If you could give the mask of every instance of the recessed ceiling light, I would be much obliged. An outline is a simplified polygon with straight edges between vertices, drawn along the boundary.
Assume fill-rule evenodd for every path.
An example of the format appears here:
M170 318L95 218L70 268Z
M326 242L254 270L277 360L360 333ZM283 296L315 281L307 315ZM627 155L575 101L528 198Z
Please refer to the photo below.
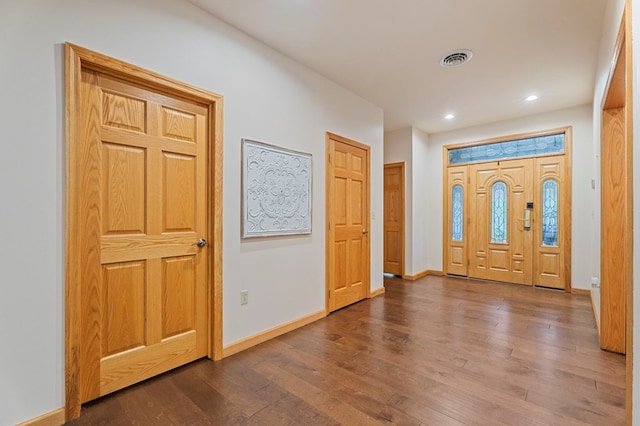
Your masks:
M447 114L443 117L447 120L450 120L454 118L455 118L454 114L448 113L450 114Z
M534 101L538 99L538 96L536 95L531 95L527 97L524 100L529 102Z

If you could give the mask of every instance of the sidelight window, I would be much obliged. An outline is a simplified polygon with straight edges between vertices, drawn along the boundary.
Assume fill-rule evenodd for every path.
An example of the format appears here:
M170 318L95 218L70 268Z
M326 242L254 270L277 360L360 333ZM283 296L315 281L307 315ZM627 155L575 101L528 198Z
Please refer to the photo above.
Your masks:
M545 246L558 246L558 182L552 179L546 179L542 185L542 244Z
M493 183L491 190L491 243L496 243L507 244L507 218L508 210L507 185L501 181Z
M463 189L461 185L454 185L452 189L452 233L451 237L452 241L463 241Z

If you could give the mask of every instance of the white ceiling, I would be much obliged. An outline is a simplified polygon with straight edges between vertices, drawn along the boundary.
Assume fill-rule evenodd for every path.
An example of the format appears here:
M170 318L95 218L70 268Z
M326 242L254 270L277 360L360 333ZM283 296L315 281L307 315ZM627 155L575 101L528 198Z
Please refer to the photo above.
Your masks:
M607 0L189 0L208 12L384 109L386 131L411 125L430 133L444 131L586 104L592 102L597 56ZM473 50L472 61L457 67L443 68L438 63L445 52L463 48ZM539 100L528 103L523 100L528 94L538 94ZM450 112L457 116L448 122L442 118Z

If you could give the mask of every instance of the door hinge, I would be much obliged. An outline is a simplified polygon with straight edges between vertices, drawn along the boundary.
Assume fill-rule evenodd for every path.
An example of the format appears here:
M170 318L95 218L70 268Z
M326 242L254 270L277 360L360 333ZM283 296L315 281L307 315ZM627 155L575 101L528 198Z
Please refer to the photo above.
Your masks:
M331 223L329 220L328 225L329 230L331 230Z
M329 163L333 162L332 161L332 154L330 153L328 157L329 157Z
M468 176L468 182L470 185L470 176Z
M467 266L470 266L470 259L467 259Z

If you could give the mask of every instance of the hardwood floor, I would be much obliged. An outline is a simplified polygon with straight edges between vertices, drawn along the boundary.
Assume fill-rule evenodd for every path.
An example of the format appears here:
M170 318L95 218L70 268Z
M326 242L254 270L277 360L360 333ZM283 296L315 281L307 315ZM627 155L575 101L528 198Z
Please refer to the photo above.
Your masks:
M400 424L415 425L572 425L577 424L624 425L625 356L600 350L589 298L546 289L430 276L413 282L385 277L385 295L350 306L307 326L215 363L204 359L85 405L79 418L70 425L186 424L245 425L336 425Z

